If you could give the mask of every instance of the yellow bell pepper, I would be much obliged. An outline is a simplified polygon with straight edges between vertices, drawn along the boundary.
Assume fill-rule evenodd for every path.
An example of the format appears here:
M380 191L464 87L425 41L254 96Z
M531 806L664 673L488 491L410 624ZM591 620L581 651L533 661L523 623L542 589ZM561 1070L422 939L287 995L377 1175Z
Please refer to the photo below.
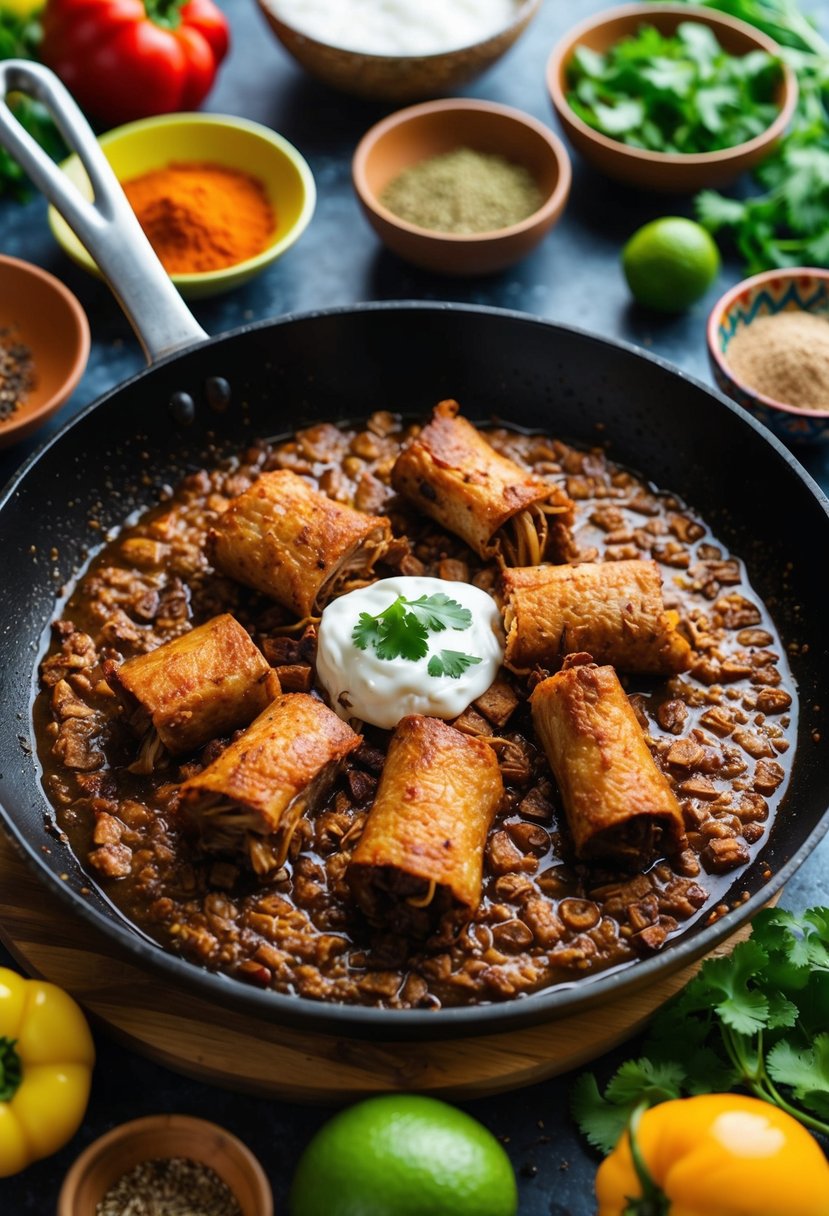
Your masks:
M26 979L10 969L0 967L0 1178L16 1174L32 1162L57 1151L69 1140L81 1123L87 1105L95 1056L93 1041L86 1019L77 1004L65 991L50 983Z
M819 1146L806 1129L783 1110L757 1099L733 1094L719 1094L669 1101L647 1110L632 1125L599 1168L595 1183L600 1216L829 1216L829 1166ZM629 1132L633 1133L634 1153Z
M44 6L46 0L0 0L0 15L5 14L9 14L17 18L28 18L39 12Z

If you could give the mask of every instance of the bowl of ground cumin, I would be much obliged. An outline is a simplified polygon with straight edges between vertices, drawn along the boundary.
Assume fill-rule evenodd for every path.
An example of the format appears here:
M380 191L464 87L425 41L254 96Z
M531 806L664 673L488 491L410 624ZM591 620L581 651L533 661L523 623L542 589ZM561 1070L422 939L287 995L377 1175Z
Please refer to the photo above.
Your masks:
M235 117L201 114L176 114L159 116L122 126L100 137L100 144L145 232L180 293L187 299L214 295L238 287L271 265L302 235L314 211L316 192L311 170L298 150L279 134L262 125ZM49 208L50 228L66 253L82 267L98 275L96 263L55 208ZM90 182L78 157L73 155L60 168L87 197L92 197Z
M786 441L796 443L815 443L829 440L829 271L818 268L801 267L762 273L744 280L723 295L711 311L707 328L708 353L718 387Z
M354 186L366 218L387 247L406 261L431 271L449 275L478 275L498 272L526 256L540 243L561 216L569 194L571 175L569 159L561 141L544 125L522 111L480 100L450 99L424 103L394 113L368 130L355 151L352 168Z

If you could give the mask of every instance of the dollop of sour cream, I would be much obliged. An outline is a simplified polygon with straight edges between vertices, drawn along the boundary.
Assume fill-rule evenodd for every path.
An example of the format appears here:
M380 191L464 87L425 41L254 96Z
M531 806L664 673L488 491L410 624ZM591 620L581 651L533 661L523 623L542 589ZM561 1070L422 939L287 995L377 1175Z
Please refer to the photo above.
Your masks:
M491 685L503 661L504 647L500 612L489 594L470 584L426 577L403 576L384 579L341 596L323 610L318 632L317 675L329 695L331 707L344 719L356 718L385 729L392 729L407 714L419 714L446 719L455 718ZM428 633L428 653L420 659L381 659L370 644L364 651L356 646L352 634L362 612L376 617L401 596L410 601L443 593L470 611L472 619L467 629L451 628ZM427 669L431 658L444 650L452 650L480 658L481 662L468 667L457 677L430 675Z

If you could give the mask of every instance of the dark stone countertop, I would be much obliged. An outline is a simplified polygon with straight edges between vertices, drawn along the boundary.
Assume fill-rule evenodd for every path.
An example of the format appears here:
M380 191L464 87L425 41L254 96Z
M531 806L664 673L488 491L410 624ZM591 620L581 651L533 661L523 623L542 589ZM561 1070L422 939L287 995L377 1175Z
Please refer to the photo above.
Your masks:
M306 77L273 39L252 0L224 0L235 44L206 109L260 120L281 132L306 155L316 179L319 197L315 219L299 243L258 279L232 294L197 304L195 314L208 332L219 333L255 319L362 300L402 298L443 299L519 309L644 346L708 383L704 320L718 295L741 277L739 264L727 261L707 296L685 314L661 319L632 305L618 265L620 245L639 224L665 213L691 214L691 200L636 193L611 185L574 157L574 185L565 217L530 259L501 275L475 280L445 279L408 268L381 247L359 213L350 182L350 158L359 136L389 109L336 95ZM108 1128L131 1118L162 1111L198 1114L219 1121L240 1136L261 1159L273 1183L278 1212L284 1213L290 1176L300 1150L331 1111L241 1096L182 1078L127 1051L98 1034L99 1059L90 1105L81 1131L61 1153L0 1184L0 1210L12 1216L52 1214L63 1174L81 1149ZM505 1142L518 1174L521 1216L587 1216L594 1211L592 1180L597 1160L578 1137L567 1115L570 1076L505 1095L462 1104ZM66 282L80 298L91 320L93 343L88 369L70 405L38 437L0 454L0 485L11 475L23 458L70 414L142 367L140 348L107 289L71 264L56 246L45 223L46 202L37 197L27 204L0 203L1 251L41 264ZM544 68L550 49L567 27L605 5L596 0L549 1L513 52L463 92L516 106L554 124L544 84ZM782 903L797 909L828 900L829 840L824 841L786 889ZM824 488L829 488L829 446L801 453L801 460ZM603 1075L638 1048L635 1041L597 1063ZM825 0L818 10L826 21L829 6Z

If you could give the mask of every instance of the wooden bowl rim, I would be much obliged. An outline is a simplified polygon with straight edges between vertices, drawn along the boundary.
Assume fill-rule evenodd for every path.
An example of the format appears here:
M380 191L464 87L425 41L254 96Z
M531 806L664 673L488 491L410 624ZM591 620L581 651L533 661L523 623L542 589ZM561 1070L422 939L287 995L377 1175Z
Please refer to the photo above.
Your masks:
M715 166L737 159L771 143L781 135L791 120L798 99L798 83L795 75L788 63L783 62L783 98L778 115L764 131L751 139L724 149L702 153L665 153L636 148L605 135L584 122L569 105L561 84L562 71L580 39L590 32L619 19L637 20L677 15L707 25L715 31L725 29L740 33L755 42L756 48L780 56L781 46L755 27L721 12L688 4L637 2L602 11L569 30L555 46L548 60L546 72L547 85L555 110L585 138L608 151L637 162L657 166Z
M65 1177L58 1197L57 1216L94 1216L77 1209L77 1194L80 1183L100 1161L104 1160L113 1148L128 1138L138 1139L160 1130L188 1131L201 1138L207 1140L220 1136L236 1156L243 1169L251 1179L261 1211L256 1216L273 1216L273 1199L270 1184L257 1157L238 1137L218 1124L195 1116L176 1114L159 1114L146 1116L120 1124L96 1139L76 1158Z
M313 49L328 53L332 52L345 56L356 58L368 64L385 62L392 63L416 63L426 65L458 55L465 55L473 50L483 48L507 35L533 16L540 8L542 0L521 0L514 17L504 26L483 38L445 50L420 54L413 54L409 52L393 52L381 53L363 51L326 42L306 33L289 22L275 11L270 0L258 0L258 4L268 19L295 37L301 39Z
M68 286L50 272L35 264L10 255L0 254L0 275L4 267L12 268L41 283L45 291L58 296L66 307L68 317L74 322L76 337L73 359L59 387L37 407L28 410L25 405L7 419L0 422L0 445L5 446L19 432L28 433L58 410L76 388L86 368L91 346L91 337L89 323L85 310L78 299Z

